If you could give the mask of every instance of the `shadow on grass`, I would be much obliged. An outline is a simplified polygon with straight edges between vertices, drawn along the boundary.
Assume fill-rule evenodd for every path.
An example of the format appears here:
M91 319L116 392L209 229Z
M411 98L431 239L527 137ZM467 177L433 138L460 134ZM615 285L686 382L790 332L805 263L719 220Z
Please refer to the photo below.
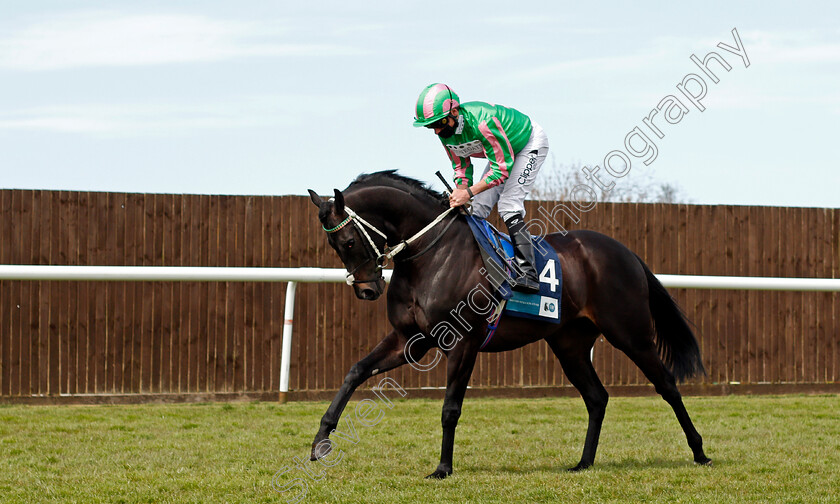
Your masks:
M498 471L514 474L527 474L545 472L553 472L572 475L579 474L585 474L597 470L612 471L623 470L677 469L690 467L703 468L714 468L721 465L718 460L714 460L712 466L702 466L690 460L668 459L638 459L628 458L618 461L596 462L591 468L578 472L572 472L568 470L576 464L547 463L538 465L525 467L507 465L500 467ZM465 472L481 473L491 471L483 467L465 468Z

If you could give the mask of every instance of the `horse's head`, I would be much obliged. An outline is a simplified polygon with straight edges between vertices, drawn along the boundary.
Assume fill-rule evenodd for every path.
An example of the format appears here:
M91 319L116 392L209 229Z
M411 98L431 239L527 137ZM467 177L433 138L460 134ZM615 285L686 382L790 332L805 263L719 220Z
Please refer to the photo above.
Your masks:
M385 283L382 273L382 258L375 250L368 237L360 228L360 224L355 221L345 207L344 196L341 191L335 188L335 198L325 201L310 189L309 193L312 201L319 209L319 219L323 228L327 233L328 242L336 252L348 271L348 279L352 284L357 297L364 300L377 300L385 289Z

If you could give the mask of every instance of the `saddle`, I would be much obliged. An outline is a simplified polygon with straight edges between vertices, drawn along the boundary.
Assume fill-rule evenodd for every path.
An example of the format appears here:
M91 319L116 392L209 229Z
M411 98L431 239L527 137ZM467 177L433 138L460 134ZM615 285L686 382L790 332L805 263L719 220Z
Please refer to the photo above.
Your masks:
M513 269L515 264L513 248L509 236L500 232L486 220L466 215L467 220L480 251L484 262L484 269L482 273L490 282L503 309L497 315L503 313L518 317L535 319L560 324L560 313L562 290L562 271L556 251L541 236L531 236L534 243L536 269L539 274L540 291L536 294L521 293L511 290L511 283L516 276ZM498 317L491 325L494 330Z

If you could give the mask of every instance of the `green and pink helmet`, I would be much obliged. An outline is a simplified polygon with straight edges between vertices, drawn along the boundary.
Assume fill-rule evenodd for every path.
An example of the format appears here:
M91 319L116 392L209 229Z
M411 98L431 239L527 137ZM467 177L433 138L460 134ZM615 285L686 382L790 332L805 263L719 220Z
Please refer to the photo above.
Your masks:
M460 100L458 96L449 86L439 83L434 83L424 88L419 97L416 104L416 113L414 123L415 127L427 126L448 115L451 109L459 107Z

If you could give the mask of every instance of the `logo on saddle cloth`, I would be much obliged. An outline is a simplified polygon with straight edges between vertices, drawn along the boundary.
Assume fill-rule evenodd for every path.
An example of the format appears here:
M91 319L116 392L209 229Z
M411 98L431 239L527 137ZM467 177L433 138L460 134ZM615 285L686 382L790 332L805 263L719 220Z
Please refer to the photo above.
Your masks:
M496 289L495 294L500 301L506 300L504 313L513 316L535 319L548 322L560 323L560 311L562 291L562 272L556 251L540 237L532 237L534 242L536 269L539 273L540 290L538 294L531 294L516 292L511 289L510 285L514 272L515 265L513 248L507 235L501 233L486 221L472 216L466 217L481 252L484 261L485 275Z

